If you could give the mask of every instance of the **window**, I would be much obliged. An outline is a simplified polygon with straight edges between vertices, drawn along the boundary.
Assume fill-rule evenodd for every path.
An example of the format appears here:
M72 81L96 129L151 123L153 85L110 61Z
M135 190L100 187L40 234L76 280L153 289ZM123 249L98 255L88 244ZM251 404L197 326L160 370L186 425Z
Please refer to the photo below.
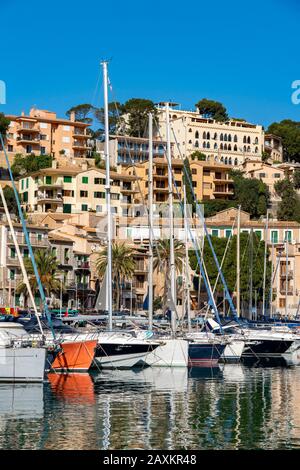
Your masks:
M273 176L275 178L280 178L281 176L281 174L279 173L274 173Z
M215 237L213 236L218 237L219 235L219 230L217 229L212 229L212 236Z
M111 199L114 200L119 200L119 196L121 196L117 193L111 193Z
M28 202L28 192L27 191L23 193L23 202L26 203Z
M238 142L238 139L236 134L234 137L234 142Z
M23 252L23 256L24 258L28 258L29 256L29 250L28 249L24 249Z
M47 136L44 134L40 134L40 140L47 140Z
M195 141L195 147L197 147L198 149L199 145L198 141Z
M26 189L28 189L29 185L29 180L30 179L26 178Z
M62 140L63 143L70 143L70 137L63 137Z
M8 145L8 152L13 152L13 145Z
M225 237L228 238L231 236L232 230L230 229L226 229L225 232Z
M65 125L64 127L63 125L63 130L66 131L70 131L70 126L69 125Z
M102 212L102 206L100 205L96 205L96 212Z
M276 230L272 230L271 233L271 243L278 243L278 231Z
M62 191L62 195L65 197L74 197L74 190L64 190L64 188Z
M9 280L14 280L15 278L15 274L16 274L14 269L10 269L9 272Z
M105 196L105 192L94 192L94 198L103 198L104 200Z
M57 253L57 248L56 247L52 247L52 255L56 257Z
M284 241L286 241L290 243L291 243L292 239L292 231L290 230L286 230L285 233Z
M88 184L88 177L82 177L82 183L84 184Z
M80 193L80 197L84 198L88 197L88 191L85 191L81 190Z
M94 178L94 183L95 185L100 184L105 184L105 178ZM146 174L148 174L147 171L148 171L147 169Z
M264 173L259 173L259 178L265 178L266 176L266 174Z
M37 240L40 241L42 240L42 234L38 233L37 236Z
M16 251L15 247L12 247L10 250L10 258L15 259L16 255Z
M24 180L21 180L21 189L24 190Z
M262 239L262 234L261 230L255 230L254 232L257 238L260 240Z
M46 154L46 148L45 147L41 147L41 154L44 155Z
M41 122L40 124L40 128L43 129L47 129L48 125L49 124Z
M72 181L72 176L65 176L63 177L64 183L71 183Z
M88 205L86 204L82 204L81 206L81 210L84 211L88 211Z
M234 145L234 151L237 151L237 145Z
M45 178L45 182L47 185L51 185L52 183L52 177L50 176L46 176Z
M197 173L197 169L192 168L194 169L191 170L192 174L196 175Z
M63 204L63 213L70 213L72 212L72 208L71 204Z
M199 139L199 133L197 130L195 133L195 139Z

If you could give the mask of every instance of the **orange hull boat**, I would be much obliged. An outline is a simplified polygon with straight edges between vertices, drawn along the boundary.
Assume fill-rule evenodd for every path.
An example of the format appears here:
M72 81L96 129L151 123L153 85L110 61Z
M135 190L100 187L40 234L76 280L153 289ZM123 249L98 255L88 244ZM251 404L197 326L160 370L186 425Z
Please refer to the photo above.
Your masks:
M94 358L95 350L97 344L97 340L86 340L88 341L74 342L64 342L60 344L62 351L58 352L58 353L51 366L51 368L57 371L87 371L90 367L92 363Z

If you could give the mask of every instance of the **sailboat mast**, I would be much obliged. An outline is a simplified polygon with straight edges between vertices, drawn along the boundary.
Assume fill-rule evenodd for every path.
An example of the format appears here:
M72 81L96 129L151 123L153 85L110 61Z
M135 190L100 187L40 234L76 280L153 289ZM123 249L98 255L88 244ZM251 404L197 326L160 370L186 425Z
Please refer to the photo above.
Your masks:
M288 249L288 243L287 234L286 237L286 277L285 294L285 315L287 319L288 313L287 305L288 289L288 256L289 258Z
M268 239L267 241L268 233L268 229L269 213L267 209L267 215L265 231L265 241L264 260L264 264L263 283L263 309L262 314L264 317L265 313L265 296L266 280L266 276L267 258L267 245Z
M186 296L185 294L186 307L188 326L188 332L192 331L191 330L191 322L190 299L190 281L189 264L188 241L187 230L188 232L187 221L188 213L187 209L186 190L186 186L184 183L183 185L184 210L184 229L185 251L185 280L186 280L185 284L185 288Z
M166 122L167 151L168 173L168 182L169 196L168 200L169 204L169 217L170 251L170 281L171 287L170 291L172 298L172 304L176 305L176 288L175 284L176 280L175 275L175 267L174 244L174 233L173 210L173 189L172 168L171 153L170 130L170 114L169 110L170 102L165 102ZM171 330L174 337L176 330L176 313L172 306L171 313Z
M107 218L107 292L108 314L108 329L112 332L112 232L111 209L110 167L109 144L109 128L108 105L108 88L107 65L107 61L102 61L103 73L104 95L104 107L105 129L105 141L104 150L106 169L106 182L105 186L106 196Z
M149 221L149 250L148 273L148 327L151 331L153 327L153 118L152 113L149 113L149 161L148 184L148 199Z
M248 315L250 320L252 320L253 302L253 228L251 228L250 239L250 274L249 293L249 311Z
M271 262L271 278L270 295L270 318L274 317L273 316L273 280L274 262L274 243L272 243L272 247Z
M238 207L237 222L237 275L236 273L237 277L236 283L237 287L237 305L236 307L237 317L240 317L240 214L241 206Z

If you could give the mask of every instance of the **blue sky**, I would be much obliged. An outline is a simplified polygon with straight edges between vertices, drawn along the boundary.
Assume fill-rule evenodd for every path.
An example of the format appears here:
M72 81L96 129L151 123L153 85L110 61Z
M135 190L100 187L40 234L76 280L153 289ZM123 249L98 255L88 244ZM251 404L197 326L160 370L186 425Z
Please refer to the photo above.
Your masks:
M0 0L0 33L1 41L0 80L5 80L7 87L7 105L0 105L0 111L11 113L27 112L32 105L46 109L55 110L62 118L67 109L76 104L90 102L98 107L102 102L100 59L104 57L112 59L108 69L114 92L112 99L123 101L132 97L145 97L155 101L172 100L181 104L182 109L192 109L196 101L204 97L221 101L225 104L230 115L266 125L273 121L288 118L300 120L300 107L291 103L291 83L300 78L299 53L299 30L300 6L296 0L253 0L247 3L240 0L216 1L191 0L187 2L166 0L146 2L133 0L96 1L56 0L49 2L14 0Z

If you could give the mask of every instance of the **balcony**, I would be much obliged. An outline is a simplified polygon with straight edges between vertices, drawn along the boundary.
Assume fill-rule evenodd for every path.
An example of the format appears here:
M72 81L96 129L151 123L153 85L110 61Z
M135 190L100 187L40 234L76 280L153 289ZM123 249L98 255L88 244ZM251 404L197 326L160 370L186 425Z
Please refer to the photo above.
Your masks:
M63 183L56 183L58 182L52 183L46 183L39 181L37 184L39 189L62 189L63 187Z
M284 270L283 269L280 273L280 276L284 278L288 277L287 278L289 279L293 278L293 272L292 270L288 270L287 272Z
M87 139L91 137L92 136L88 136L90 135L75 132L75 133L72 134L72 137L75 139Z
M55 195L44 193L46 194L38 194L37 199L38 204L43 203L50 203L63 204L63 199L62 195L58 196L59 195Z
M17 257L17 254L14 258L12 257L7 257L7 258L6 262L7 266L19 266L19 261Z
M30 242L33 247L48 247L49 243L48 238L43 237L40 239L36 236L38 235L32 235L32 234L28 237L30 238ZM16 238L19 245L23 245L27 246L26 240L24 235L17 235ZM7 244L10 245L14 245L14 242L12 237L11 234L8 234L7 239Z
M142 261L137 261L135 265L135 273L147 273L147 269L145 263Z
M16 138L17 142L23 144L21 143L35 145L40 145L40 139L38 138L33 138L29 136L21 136Z
M17 132L32 133L38 133L41 131L37 128L33 127L26 127L22 125L20 125L19 127L18 125Z
M75 265L75 269L78 270L86 270L90 271L90 262L88 261L83 261L77 260L76 264Z

